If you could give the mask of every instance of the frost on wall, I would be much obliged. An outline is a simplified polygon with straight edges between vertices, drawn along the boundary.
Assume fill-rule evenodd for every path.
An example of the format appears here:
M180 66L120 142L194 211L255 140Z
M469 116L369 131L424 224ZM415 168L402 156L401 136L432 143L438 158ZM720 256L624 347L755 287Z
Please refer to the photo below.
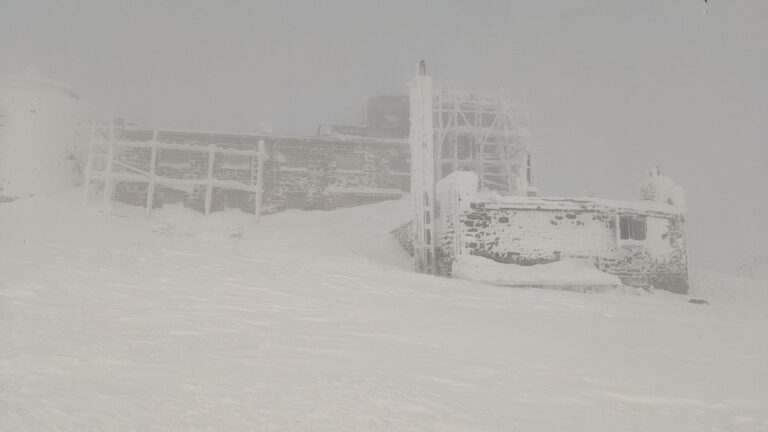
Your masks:
M277 139L273 137L267 141L267 149L270 159L265 166L264 185L264 207L267 212L271 212L294 208L299 209L327 209L364 204L398 197L409 189L409 180L407 160L408 150L406 142L384 143L327 139Z
M210 132L153 130L136 128L115 128L118 150L116 157L114 199L134 206L144 206L151 202L153 208L167 204L179 204L201 212L205 211L206 187L191 183L204 181L208 175L209 146L215 146L243 151L255 150L263 140L266 155L261 174L261 213L269 213L290 209L329 209L363 204L399 197L409 190L408 145L401 141L354 139L343 139L335 137L291 137L268 135L232 134ZM216 153L210 175L216 181L228 181L250 186L257 172L253 170L253 162L248 156ZM211 211L220 211L226 208L238 208L251 214L256 210L255 193L226 187L213 187ZM154 173L161 178L189 180L188 184L158 180L152 200L148 200L148 177L125 180L118 177L136 171L149 172L152 166L152 153L150 147L130 146L125 143L148 144L154 139L160 144L179 147L158 149L154 165Z
M499 262L526 266L558 262L564 259L590 260L599 270L619 276L625 285L658 288L680 293L687 293L687 262L684 215L679 209L669 204L647 201L630 202L590 199L485 196L480 194L464 195L460 204L447 198L451 193L440 194L439 232L442 274L450 275L453 262L461 255L476 255ZM453 182L444 182L441 186L452 190Z
M462 214L470 210L471 203L475 197L479 186L478 176L474 172L466 171L452 173L437 183L435 227L435 236L437 240L436 249L436 259L438 272L442 274L450 274L452 264L458 254L454 251L461 250L461 231L460 227Z

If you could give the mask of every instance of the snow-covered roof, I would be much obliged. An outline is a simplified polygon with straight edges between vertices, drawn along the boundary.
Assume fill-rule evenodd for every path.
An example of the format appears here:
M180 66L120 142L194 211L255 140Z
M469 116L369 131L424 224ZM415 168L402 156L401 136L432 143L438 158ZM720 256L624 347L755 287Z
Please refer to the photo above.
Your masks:
M536 197L514 196L502 196L492 192L480 192L472 204L481 204L486 208L534 210L564 210L589 211L615 213L627 212L632 213L660 214L669 215L682 215L681 210L672 205L648 200L628 201L595 198L589 197Z

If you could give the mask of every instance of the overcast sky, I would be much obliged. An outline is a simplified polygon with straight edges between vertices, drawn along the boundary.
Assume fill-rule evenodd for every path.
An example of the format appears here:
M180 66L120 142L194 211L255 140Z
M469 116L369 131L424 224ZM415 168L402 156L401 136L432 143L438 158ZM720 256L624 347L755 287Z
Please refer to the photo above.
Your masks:
M17 72L29 64L37 65L42 73L71 85L85 100L124 115L145 126L251 132L270 122L275 133L312 134L318 122L357 123L362 100L368 95L404 93L420 59L425 59L435 83L447 88L526 92L532 118L539 187L544 195L570 195L586 189L602 197L635 199L645 169L656 165L687 189L691 265L733 272L749 253L766 254L768 229L768 0L712 0L706 15L703 0L364 1L52 1L0 0L0 73Z

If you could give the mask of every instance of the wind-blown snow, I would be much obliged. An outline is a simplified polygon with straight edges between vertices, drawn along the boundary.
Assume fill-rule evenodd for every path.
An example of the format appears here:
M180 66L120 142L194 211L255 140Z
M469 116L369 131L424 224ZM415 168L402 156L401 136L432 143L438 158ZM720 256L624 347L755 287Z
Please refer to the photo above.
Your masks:
M461 255L452 266L452 274L457 277L470 280L485 282L498 285L513 286L556 286L571 285L613 287L623 287L621 280L616 276L597 270L592 263L567 260L544 264L525 266L499 263L487 258L477 256Z
M0 206L0 430L27 431L139 430L474 431L604 431L637 430L672 431L755 431L768 429L768 297L766 287L709 284L706 292L712 306L689 305L687 297L663 293L642 296L585 294L492 286L413 273L411 260L387 233L410 217L409 199L329 212L290 212L264 217L257 226L247 214L227 213L208 220L179 209L157 211L150 221L131 215L130 208L117 208L111 217L80 206L80 191L54 197L26 199Z

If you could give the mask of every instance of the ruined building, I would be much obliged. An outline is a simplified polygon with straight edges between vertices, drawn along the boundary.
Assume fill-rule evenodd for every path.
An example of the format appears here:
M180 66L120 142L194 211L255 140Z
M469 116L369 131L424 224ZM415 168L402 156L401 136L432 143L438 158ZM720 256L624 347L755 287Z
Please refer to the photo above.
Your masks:
M147 212L167 204L179 204L206 214L230 208L237 208L257 215L291 209L331 209L397 198L409 190L410 171L408 145L406 140L408 107L406 98L401 96L370 97L365 104L365 123L360 126L320 125L316 137L279 136L266 133L252 134L146 129L115 121L108 125L92 127L85 167L86 199L114 200L146 208Z
M582 197L570 198L540 196L535 184L535 164L525 110L503 94L434 89L423 63L406 96L376 96L365 101L361 125L320 125L314 137L154 129L143 128L115 118L85 128L87 108L69 88L33 74L7 77L0 84L0 200L9 200L72 185L82 177L85 202L99 201L108 204L117 201L144 208L147 213L167 205L181 205L204 214L232 208L257 215L291 209L332 209L398 198L409 191L413 206L413 221L393 232L413 254L417 271L453 277L471 265L491 263L503 272L513 268L542 269L553 263L577 262L624 285L658 288L685 294L688 289L685 205L683 190L654 168L642 183L640 201L616 201ZM510 285L547 285L547 282L524 282L512 277ZM575 289L592 289L591 282L581 282Z

